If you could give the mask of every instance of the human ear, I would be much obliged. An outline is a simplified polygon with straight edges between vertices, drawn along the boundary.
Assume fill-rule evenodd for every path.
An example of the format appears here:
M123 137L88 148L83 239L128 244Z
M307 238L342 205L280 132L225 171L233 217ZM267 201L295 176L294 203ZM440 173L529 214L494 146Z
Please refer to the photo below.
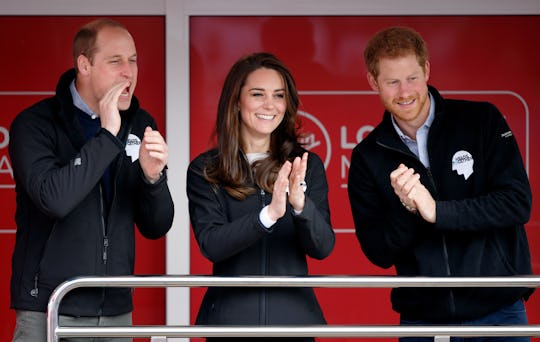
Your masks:
M426 82L429 80L430 72L430 65L429 61L426 61L424 68L424 71Z
M377 92L379 91L379 89L377 81L374 76L370 73L367 73L367 79L369 84L372 89L373 90Z
M77 68L79 72L80 73L84 75L88 74L89 70L89 68L91 64L89 60L86 56L82 55L79 55L77 59Z

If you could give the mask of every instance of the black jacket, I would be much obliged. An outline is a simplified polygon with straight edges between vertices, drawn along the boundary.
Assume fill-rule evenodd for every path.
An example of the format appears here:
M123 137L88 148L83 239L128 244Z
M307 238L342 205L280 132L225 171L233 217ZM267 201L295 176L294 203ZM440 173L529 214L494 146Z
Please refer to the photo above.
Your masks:
M155 184L146 183L138 160L134 161L126 152L126 146L141 142L146 125L156 128L155 122L147 112L139 108L137 99L133 98L129 109L122 113L122 126L116 138L103 128L92 138L86 142L68 86L75 77L75 70L70 70L61 77L54 96L41 101L20 113L11 124L9 149L15 179L17 208L15 218L17 224L16 243L12 259L11 308L44 312L51 292L61 283L74 276L112 276L133 274L135 258L135 223L143 236L154 239L164 236L171 227L174 213L172 200L165 175ZM85 288L71 291L61 302L60 313L77 316L116 315L132 311L131 288ZM104 199L101 178L109 166L112 179L110 205Z
M304 276L308 274L306 255L316 259L322 259L329 255L336 241L330 222L330 216L327 198L328 187L322 161L313 153L309 154L306 178L307 187L305 208L299 216L293 216L292 209L288 204L287 213L268 230L260 223L259 214L264 205L271 203L271 195L259 189L256 193L241 201L233 198L221 187L217 187L215 192L202 175L203 165L217 155L215 150L200 155L190 163L187 175L187 192L189 200L189 210L193 230L201 251L204 256L213 262L213 275L222 276ZM325 321L313 290L309 288L278 287L266 288L237 288L209 287L200 308L196 324L241 324L258 325L281 324L321 324Z
M386 112L382 122L353 150L349 172L348 189L357 237L365 254L372 263L384 268L394 266L399 276L506 276L531 274L530 255L524 224L529 220L532 202L531 190L518 146L505 120L496 107L489 103L444 99L430 86L429 90L435 100L435 118L430 129L427 143L430 166L427 170L399 138L392 124L390 113ZM477 318L528 295L530 291L524 288L481 288L397 288L392 291L392 303L395 310L408 318L431 320L445 320ZM436 224L430 224L405 209L391 187L389 175L401 162L421 175L420 179L436 201ZM473 172L467 179L453 169L452 161L457 151L468 151L474 160Z

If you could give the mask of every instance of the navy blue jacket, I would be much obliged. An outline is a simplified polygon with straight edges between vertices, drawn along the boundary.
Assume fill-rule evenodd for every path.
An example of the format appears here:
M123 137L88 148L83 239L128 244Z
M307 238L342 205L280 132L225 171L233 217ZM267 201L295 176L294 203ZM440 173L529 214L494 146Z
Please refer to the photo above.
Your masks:
M43 100L20 113L11 124L9 151L15 179L17 208L15 218L17 224L16 241L12 262L11 308L45 312L50 294L59 284L74 276L116 276L133 274L135 258L135 224L143 236L154 239L164 236L172 225L174 207L165 176L153 185L145 180L138 159L134 161L126 152L142 140L145 126L157 127L150 114L139 108L137 99L133 98L129 109L121 112L122 126L116 138L103 128L87 142L68 86L75 77L75 70L70 70L61 77L54 96ZM132 311L131 288L85 288L72 291L61 302L60 313L77 316L116 315ZM112 178L110 185L110 205L105 199L101 179L108 167Z
M531 274L530 254L524 225L530 218L532 198L529 182L515 138L501 113L491 103L443 99L434 87L428 87L435 100L435 118L430 129L427 144L430 168L426 168L401 140L392 125L390 113L385 112L382 122L353 150L348 182L348 190L357 236L363 251L370 261L383 268L394 266L399 276L506 276ZM528 295L532 291L523 288L395 288L391 296L394 310L409 318L437 321L478 318ZM431 224L405 209L391 187L389 175L402 162L420 174L420 180L436 201L436 224ZM467 178L453 169L452 162L459 150L469 152L473 160L473 173Z
M330 222L330 215L327 196L328 189L323 162L313 153L309 154L306 176L307 189L305 206L301 215L293 216L291 206L287 204L287 213L274 224L270 229L266 229L259 220L259 213L263 207L271 202L272 196L260 189L243 200L237 200L232 197L220 186L213 188L204 178L202 172L204 165L216 157L216 149L203 154L194 159L189 167L187 175L187 189L190 217L194 234L203 255L213 262L213 275L222 276L306 276L308 272L306 256L321 260L329 255L335 245L335 237ZM196 324L255 325L286 324L321 324L325 322L323 315L312 288L249 288L243 287L237 288L209 287L201 305Z

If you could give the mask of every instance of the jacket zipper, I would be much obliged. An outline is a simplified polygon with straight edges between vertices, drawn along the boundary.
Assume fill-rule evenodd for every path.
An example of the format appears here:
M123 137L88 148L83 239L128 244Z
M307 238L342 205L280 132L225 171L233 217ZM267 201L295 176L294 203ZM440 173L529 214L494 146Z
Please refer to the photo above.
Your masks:
M99 188L100 196L100 219L103 238L103 250L102 257L103 271L103 275L107 275L107 269L108 247L109 243L108 239L106 226L104 216L105 215L104 210L103 190L103 186L101 184ZM105 288L102 288L101 293L101 302L100 307L98 312L98 316L102 315L103 308L105 300Z
M40 257L38 265L34 275L34 285L33 289L30 290L30 295L35 298L38 298L39 292L39 286L40 271L44 256L45 255L51 239L52 233L55 230L56 226L56 222L55 222L48 237Z
M448 250L445 233L441 233L442 237L443 256L445 261L446 273L447 276L452 276L452 272L450 268L450 266ZM455 314L455 306L454 293L452 289L453 288L449 288L449 299L450 311ZM428 167L427 172L427 174L433 188L436 192L438 192L430 169Z
M381 146L388 149L413 158L419 161L422 166L427 172L428 178L432 187L435 191L437 196L438 191L433 178L430 168L426 168L421 162L416 155L406 152L396 148L391 147L380 142L376 142ZM452 276L452 271L451 273L448 251L445 234L441 233L442 237L441 241L442 245L444 262L445 262L445 271L447 276ZM452 289L449 289L449 300L450 310L453 314L455 311L455 303L453 291Z
M103 236L103 251L102 256L103 270L103 274L106 275L108 274L107 268L108 256L108 251L109 243L107 225L105 221L105 215L103 193L103 187L101 184L100 189L100 217ZM110 202L109 215L112 211L112 207L113 207L116 195L116 180L118 176L122 162L113 162L113 166L115 163L117 166L112 179L113 179L111 186L112 189ZM106 288L102 288L102 294L101 303L98 315L101 316L102 312L105 302L105 296ZM131 132L132 128L131 123L130 123L127 128L124 140L124 146L126 143L127 138Z
M103 252L102 257L103 265L105 266L104 269L103 273L106 274L107 272L106 268L107 260L108 254L107 256L108 242L107 229L104 217L105 213L104 209L103 190L101 185L100 188L100 219L102 231L103 239Z
M266 304L266 289L262 288L260 299L260 307L261 307L259 320L263 325L267 325ZM267 242L266 237L263 237L262 241L261 262L261 266L262 274L266 276L267 260ZM260 189L261 203L261 209L266 205L265 201L265 197L266 193L263 189Z
M30 291L30 295L35 298L37 298L39 293L38 284L39 276L39 272L40 271L36 272L36 273L34 277L34 288Z

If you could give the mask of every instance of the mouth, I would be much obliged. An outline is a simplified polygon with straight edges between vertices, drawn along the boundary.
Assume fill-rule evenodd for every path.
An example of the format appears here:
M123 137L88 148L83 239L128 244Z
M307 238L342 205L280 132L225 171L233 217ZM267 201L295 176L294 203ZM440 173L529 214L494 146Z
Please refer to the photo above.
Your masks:
M263 120L273 120L276 116L277 115L267 114L256 114L256 117Z
M125 97L129 96L130 92L129 93L130 87L128 86L121 92L121 96Z
M409 98L411 99L405 99L397 101L397 104L401 106L406 106L414 104L416 100L413 98Z

